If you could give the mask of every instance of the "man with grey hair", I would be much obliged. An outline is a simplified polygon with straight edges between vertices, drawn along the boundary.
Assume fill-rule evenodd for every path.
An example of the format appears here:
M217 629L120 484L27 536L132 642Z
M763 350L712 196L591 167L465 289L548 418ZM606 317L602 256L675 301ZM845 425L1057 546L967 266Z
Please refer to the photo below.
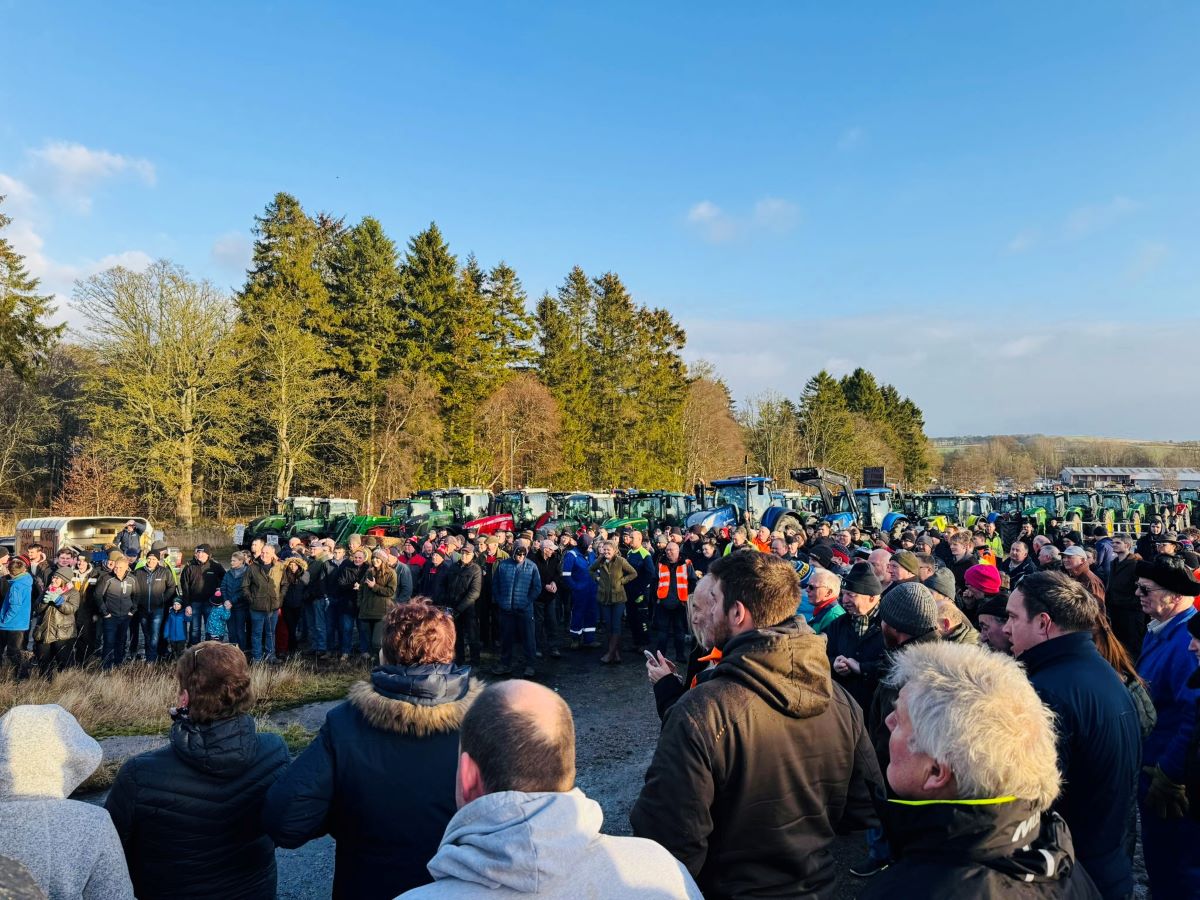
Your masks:
M940 642L910 647L895 663L888 684L899 691L896 707L888 716L890 753L886 776L896 798L887 802L884 820L897 861L873 880L861 898L928 897L1039 897L1095 898L1099 896L1084 867L1074 865L1072 840L1066 822L1049 810L1059 791L1060 780L1055 761L1054 719L1013 659L966 645Z
M821 634L838 618L845 614L845 610L838 603L841 592L842 580L840 576L826 569L814 568L807 584L807 589L813 609L810 625L815 633Z
M1129 897L1134 887L1132 862L1125 849L1126 824L1131 820L1141 757L1141 736L1138 715L1129 693L1118 674L1098 652L1092 634L1097 618L1103 614L1096 598L1071 576L1058 572L1041 572L1027 575L1009 597L1004 632L1011 639L1013 653L1025 667L1034 689L1056 716L1058 724L1058 763L1066 783L1056 805L1078 841L1078 856L1105 898Z
M1062 571L1061 554L1057 547L1047 543L1040 548L1037 559L1040 571Z

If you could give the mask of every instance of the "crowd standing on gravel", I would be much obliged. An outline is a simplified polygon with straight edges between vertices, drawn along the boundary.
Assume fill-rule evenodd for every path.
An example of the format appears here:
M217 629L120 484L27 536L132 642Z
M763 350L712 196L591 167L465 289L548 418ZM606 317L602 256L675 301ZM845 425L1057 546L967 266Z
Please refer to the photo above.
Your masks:
M223 568L202 545L185 565L156 545L142 558L134 540L114 547L101 567L66 550L50 561L34 546L25 558L1 557L0 650L16 677L40 676L95 658L103 667L171 659L180 685L169 746L124 763L102 813L65 798L100 762L93 741L58 707L15 707L0 718L0 871L23 865L44 894L53 897L273 897L276 846L294 847L327 833L337 839L334 897L826 897L848 876L870 897L1130 897L1135 889L1133 859L1139 838L1154 898L1200 897L1200 759L1197 748L1200 531L1172 534L1153 521L1144 535L1025 530L1006 546L993 525L870 534L815 520L788 533L687 530L456 535L442 531L398 544L356 535L345 548L320 540L255 545ZM599 806L576 787L572 714L560 697L532 681L546 658L597 651L599 665L619 665L630 648L645 664L663 730L630 819L635 838L604 836ZM298 654L333 664L360 657L379 662L328 717L318 737L292 762L279 738L254 730L250 666ZM863 859L840 873L829 848L835 834L865 833ZM477 679L486 655L498 679L486 687ZM85 827L91 841L60 840ZM51 852L40 835L61 837Z

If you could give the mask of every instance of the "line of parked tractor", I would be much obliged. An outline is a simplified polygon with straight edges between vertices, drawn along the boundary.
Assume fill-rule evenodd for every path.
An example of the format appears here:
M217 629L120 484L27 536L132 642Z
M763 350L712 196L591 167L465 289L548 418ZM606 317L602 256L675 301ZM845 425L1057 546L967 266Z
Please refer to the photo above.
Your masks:
M1168 528L1183 530L1200 514L1200 490L1065 488L1003 493L938 490L913 494L891 487L855 488L849 477L823 468L796 468L789 473L797 489L780 490L769 476L737 475L697 484L693 493L664 490L559 491L530 487L493 492L479 487L452 487L417 491L413 496L385 501L377 515L362 513L355 499L293 496L274 503L272 513L235 528L234 545L248 548L255 537L274 542L301 536L329 537L344 545L352 534L374 535L386 545L424 537L437 530L486 535L503 531L578 530L594 525L612 532L627 525L643 531L701 525L709 529L765 526L776 532L799 527L815 518L829 522L836 529L855 525L863 530L896 533L909 527L945 529L948 525L972 527L980 520L995 522L1000 530L1013 536L1026 522L1043 534L1052 523L1077 529L1101 524L1113 531L1141 532L1151 517L1160 516Z

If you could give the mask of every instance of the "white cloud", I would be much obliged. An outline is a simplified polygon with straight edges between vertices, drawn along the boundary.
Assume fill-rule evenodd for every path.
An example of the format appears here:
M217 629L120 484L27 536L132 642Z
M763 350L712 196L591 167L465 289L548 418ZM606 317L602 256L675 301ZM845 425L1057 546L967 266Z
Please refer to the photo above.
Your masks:
M1063 227L1064 236L1069 239L1080 239L1110 227L1139 208L1136 202L1125 196L1116 196L1107 202L1079 207L1071 211L1066 218Z
M1107 379L1103 390L1073 392L1067 399L1057 390L1026 390L1029 372L1096 373L1097 360L1125 358L1129 352L1129 326L1121 319L1043 321L1034 313L1008 319L998 331L994 318L943 317L935 329L930 317L885 314L795 319L681 319L688 335L687 358L706 358L717 368L739 402L770 388L797 399L806 381L822 366L839 377L861 365L914 400L924 411L929 435L1014 433L1087 434L1150 439L1179 439L1178 428L1162 416L1162 409L1191 407L1191 387L1200 377L1200 357L1178 354L1172 378L1164 382L1154 404L1145 403L1143 384L1136 379ZM1138 346L1180 347L1180 335L1195 333L1200 318L1181 316L1173 320L1139 321ZM946 380L956 361L969 358L997 376L966 400L960 391L950 389Z
M865 141L866 137L866 130L859 126L853 126L843 131L837 142L837 148L842 151L847 152L858 149Z
M58 141L27 151L36 172L52 192L65 199L83 212L90 211L93 191L100 182L122 176L132 176L148 186L156 184L156 173L153 164L146 159L126 156L103 150L95 150L78 143Z
M46 240L44 234L52 229L52 220L38 194L24 182L6 173L0 173L0 194L7 196L2 210L13 220L3 233L17 252L23 256L29 273L41 281L41 289L62 299L69 295L74 282L118 265L137 271L143 270L153 260L149 253L137 249L108 254L98 259L82 258L72 262L63 262L52 257L46 251Z
M757 201L747 215L737 215L729 213L711 201L705 200L696 203L687 211L685 221L709 243L722 243L731 241L754 231L770 231L782 234L794 228L799 219L799 208L793 203L781 198L768 196Z
M251 259L253 246L249 236L242 232L229 232L220 236L215 240L210 249L210 257L215 265L231 273L242 274L248 269Z
M708 200L704 200L692 205L687 214L687 222L698 229L708 242L717 243L732 240L737 234L739 229L736 223L720 207Z
M769 197L758 201L755 205L752 218L754 224L775 231L787 231L795 225L799 217L799 211L795 204L780 198Z

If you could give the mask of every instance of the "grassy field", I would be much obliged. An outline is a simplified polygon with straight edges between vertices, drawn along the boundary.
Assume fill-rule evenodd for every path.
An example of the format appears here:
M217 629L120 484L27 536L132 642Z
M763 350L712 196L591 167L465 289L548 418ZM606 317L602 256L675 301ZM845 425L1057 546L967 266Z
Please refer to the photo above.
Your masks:
M56 703L74 715L86 732L97 738L119 735L141 735L165 733L170 725L168 709L175 705L179 687L173 669L142 665L131 665L109 672L102 672L94 668L66 670L47 681L35 678L21 681L8 677L0 679L0 715L15 705ZM350 684L364 676L364 669L355 668L317 669L308 664L296 662L277 666L255 666L251 671L257 701L252 714L260 718L272 712L312 702L343 698ZM301 736L285 734L285 739L295 743Z

